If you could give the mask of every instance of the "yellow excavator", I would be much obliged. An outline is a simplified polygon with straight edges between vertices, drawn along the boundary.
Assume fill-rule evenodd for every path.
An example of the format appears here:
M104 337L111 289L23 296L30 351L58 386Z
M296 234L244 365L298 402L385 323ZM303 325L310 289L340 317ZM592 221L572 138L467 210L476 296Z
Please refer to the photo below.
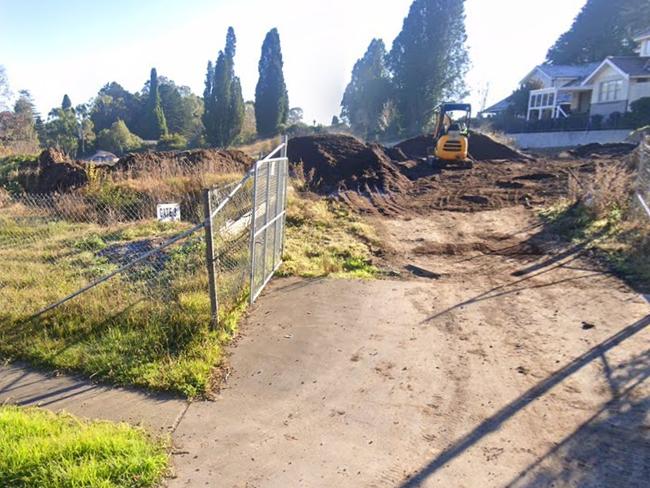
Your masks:
M471 164L469 157L469 130L472 112L471 104L449 103L440 104L434 111L435 123L434 136L436 146L429 150L429 159L433 162L442 162L443 165L449 162L461 163L464 165Z

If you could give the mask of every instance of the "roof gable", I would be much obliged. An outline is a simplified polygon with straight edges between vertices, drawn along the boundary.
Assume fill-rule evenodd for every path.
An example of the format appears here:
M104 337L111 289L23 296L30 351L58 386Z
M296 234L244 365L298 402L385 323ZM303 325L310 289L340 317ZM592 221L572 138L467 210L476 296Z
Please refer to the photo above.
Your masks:
M601 72L604 68L609 67L613 69L626 78L629 78L629 75L615 64L612 62L612 58L607 58L601 63L597 67L588 77L586 77L582 83L582 86L590 85L594 77Z
M536 73L540 73L552 82L559 79L565 79L577 81L581 81L592 73L595 69L599 67L600 63L586 63L588 64L570 65L561 65L543 64L536 67L522 80L522 84L526 82Z

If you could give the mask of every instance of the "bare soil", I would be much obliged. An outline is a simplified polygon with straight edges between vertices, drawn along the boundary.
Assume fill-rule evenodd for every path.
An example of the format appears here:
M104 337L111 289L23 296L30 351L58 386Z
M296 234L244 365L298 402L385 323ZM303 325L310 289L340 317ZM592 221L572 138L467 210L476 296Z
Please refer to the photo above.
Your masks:
M471 144L476 156L472 166L432 163L424 159L432 136L423 136L406 141L392 149L373 144L366 144L352 136L338 135L309 136L291 139L289 146L289 157L296 172L302 171L308 189L319 194L337 198L357 212L402 217L427 214L433 210L447 210L467 212L502 208L515 205L547 205L566 195L569 179L580 172L593 170L593 162L569 157L563 160L534 159L498 142L483 134L472 133Z
M375 144L366 144L357 138L346 135L324 135L292 138L288 150L288 158L296 165L300 165L311 190L327 195L343 191L352 191L364 193L397 193L406 191L410 186L410 180L401 173L399 168L383 146Z
M520 205L496 210L471 213L440 211L424 216L374 219L387 247L383 265L392 270L393 279L366 282L326 280L276 280L264 294L242 327L243 335L233 351L224 387L215 402L191 405L175 433L176 473L169 486L276 487L300 486L311 487L505 487L641 487L650 479L649 373L650 369L650 307L645 300L591 261L582 248L563 244L545 233L532 211Z
M521 161L528 161L534 159L529 156L493 139L488 135L471 130L470 135L469 154L472 159L478 161L500 160ZM410 159L424 158L428 156L432 148L435 147L436 141L432 134L426 134L402 142L395 147L400 150Z

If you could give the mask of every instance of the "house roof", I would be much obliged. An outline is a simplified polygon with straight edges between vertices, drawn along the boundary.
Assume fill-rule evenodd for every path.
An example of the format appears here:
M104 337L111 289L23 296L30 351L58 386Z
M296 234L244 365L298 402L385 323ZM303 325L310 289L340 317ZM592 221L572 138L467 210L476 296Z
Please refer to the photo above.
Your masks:
M542 64L536 67L523 79L521 83L524 84L528 81L530 77L538 71L553 81L557 79L571 79L581 81L590 75L593 71L599 67L600 63L586 63L588 64L570 65L564 65Z
M632 77L643 76L650 76L650 57L628 56L623 57L612 57L606 58L627 75Z
M601 63L586 63L588 64L572 65L559 65L543 64L537 67L537 68L551 78L555 79L560 78L573 78L580 79L589 76Z
M482 109L482 113L497 113L502 112L508 109L512 102L511 100L512 96L510 96L497 103L483 110Z

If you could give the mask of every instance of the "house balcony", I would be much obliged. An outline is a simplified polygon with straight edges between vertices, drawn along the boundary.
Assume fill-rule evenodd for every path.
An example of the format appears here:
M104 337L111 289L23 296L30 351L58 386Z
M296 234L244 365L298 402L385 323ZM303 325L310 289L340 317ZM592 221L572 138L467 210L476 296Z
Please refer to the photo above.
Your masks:
M580 113L584 114L589 112L591 103L592 87L570 86L563 87L556 87L534 90L530 92L527 116L528 121L568 118L572 114Z

